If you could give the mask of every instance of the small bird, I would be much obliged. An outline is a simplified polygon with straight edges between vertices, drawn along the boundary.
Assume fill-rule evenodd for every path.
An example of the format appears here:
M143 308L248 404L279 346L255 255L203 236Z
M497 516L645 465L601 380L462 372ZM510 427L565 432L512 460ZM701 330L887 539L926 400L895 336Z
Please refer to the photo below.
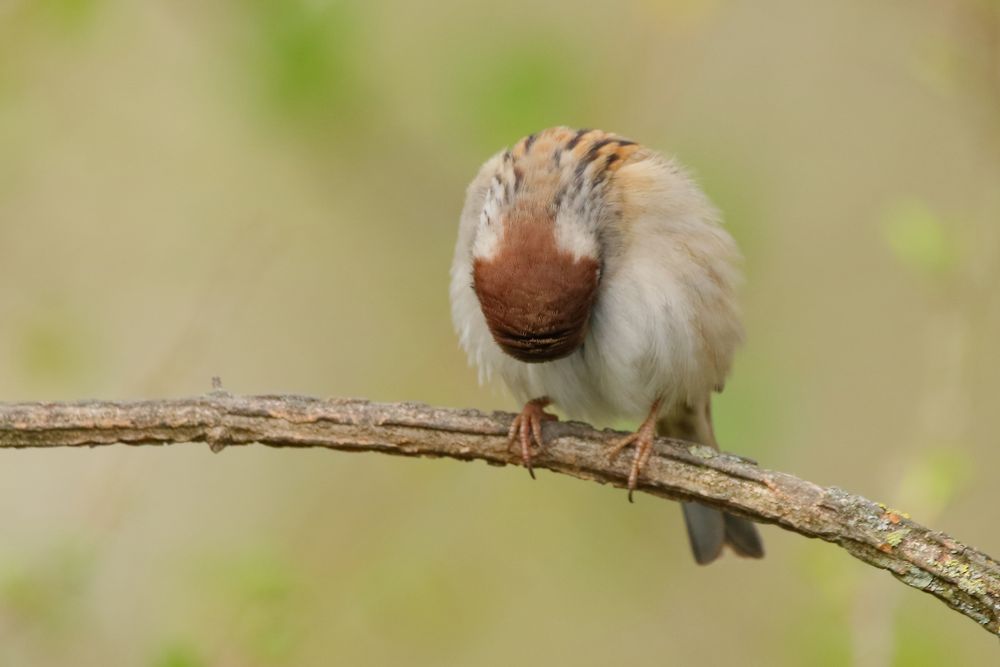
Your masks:
M468 188L451 272L450 294L453 320L462 346L485 382L498 375L524 407L508 433L533 478L532 449L544 447L541 424L556 417L544 410L553 403L571 417L597 422L612 419L643 420L638 430L609 449L610 458L634 446L628 486L630 501L657 434L717 448L711 417L711 394L722 390L743 331L734 291L740 280L740 253L708 199L679 163L625 138L605 131L556 127L533 134L488 159ZM694 502L683 502L682 508L694 557L702 565L716 560L726 544L740 556L762 558L764 546L752 522Z

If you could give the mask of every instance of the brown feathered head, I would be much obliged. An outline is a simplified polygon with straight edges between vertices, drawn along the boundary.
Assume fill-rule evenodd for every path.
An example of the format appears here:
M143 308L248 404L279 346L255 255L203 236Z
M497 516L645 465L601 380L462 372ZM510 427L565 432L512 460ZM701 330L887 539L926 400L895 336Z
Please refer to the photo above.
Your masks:
M615 171L635 149L634 143L602 132L555 128L523 139L503 155L486 196L473 249L473 286L493 338L503 351L518 360L531 363L551 361L570 355L583 344L600 282L602 260L599 219L609 211L605 194Z

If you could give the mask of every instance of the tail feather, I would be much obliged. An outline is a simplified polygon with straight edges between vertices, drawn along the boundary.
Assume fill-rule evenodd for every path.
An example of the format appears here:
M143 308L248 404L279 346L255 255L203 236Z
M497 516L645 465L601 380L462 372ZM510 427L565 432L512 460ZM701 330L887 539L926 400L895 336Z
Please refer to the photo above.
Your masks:
M746 519L729 514L724 514L726 542L736 554L746 557L759 559L764 557L764 550L763 543L758 530L754 523Z
M723 547L727 545L739 556L761 559L764 555L763 543L755 524L748 520L696 502L681 502L691 548L696 562L703 565L711 563L721 555ZM657 425L660 434L718 448L713 433L709 403L707 399L701 408L685 408L681 414L662 419Z
M722 512L699 503L691 502L682 502L682 508L690 544L696 563L703 565L711 563L720 556L726 537L725 520Z

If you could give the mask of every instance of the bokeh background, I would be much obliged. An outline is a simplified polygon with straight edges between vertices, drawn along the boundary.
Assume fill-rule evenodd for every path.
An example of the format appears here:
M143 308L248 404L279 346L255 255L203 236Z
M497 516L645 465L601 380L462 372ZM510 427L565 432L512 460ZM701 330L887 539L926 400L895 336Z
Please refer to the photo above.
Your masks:
M464 187L486 156L532 131L555 124L607 128L679 156L718 204L746 254L745 308L750 336L716 412L722 444L772 467L870 496L994 554L1000 554L999 411L1000 253L1000 4L994 0L569 2L258 0L243 1L0 0L0 401L177 397L205 393L216 374L232 392L352 396L498 409L515 408L503 391L478 387L450 328L446 279ZM831 546L765 527L766 561L723 560L707 569L692 564L677 507L645 496L629 506L622 492L544 473L533 483L522 469L310 451L231 448L218 456L195 445L0 453L0 666L145 665L156 667L308 665L715 664L768 665L987 665L998 661L997 643L967 619Z

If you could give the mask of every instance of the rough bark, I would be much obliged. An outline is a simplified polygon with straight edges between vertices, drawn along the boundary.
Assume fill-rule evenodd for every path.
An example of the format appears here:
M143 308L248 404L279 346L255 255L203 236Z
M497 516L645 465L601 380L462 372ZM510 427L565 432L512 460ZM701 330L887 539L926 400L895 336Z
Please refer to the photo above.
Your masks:
M158 401L0 404L0 448L206 443L216 451L226 446L258 443L275 447L324 447L336 450L485 461L494 465L520 465L519 456L507 448L506 434L513 415L502 413L485 414L472 410L439 408L418 404L381 404L351 399L322 400L296 396L237 396L215 391L206 397ZM906 514L834 487L822 487L788 474L764 469L751 460L678 441L661 438L639 481L639 490L669 499L694 499L752 519L836 544L863 562L887 570L908 585L930 593L996 635L1000 635L1000 564L985 554L911 520ZM604 452L610 441L621 434L596 430L583 424L548 422L543 426L547 446L535 457L535 467L624 488L628 476L629 456L610 463Z

